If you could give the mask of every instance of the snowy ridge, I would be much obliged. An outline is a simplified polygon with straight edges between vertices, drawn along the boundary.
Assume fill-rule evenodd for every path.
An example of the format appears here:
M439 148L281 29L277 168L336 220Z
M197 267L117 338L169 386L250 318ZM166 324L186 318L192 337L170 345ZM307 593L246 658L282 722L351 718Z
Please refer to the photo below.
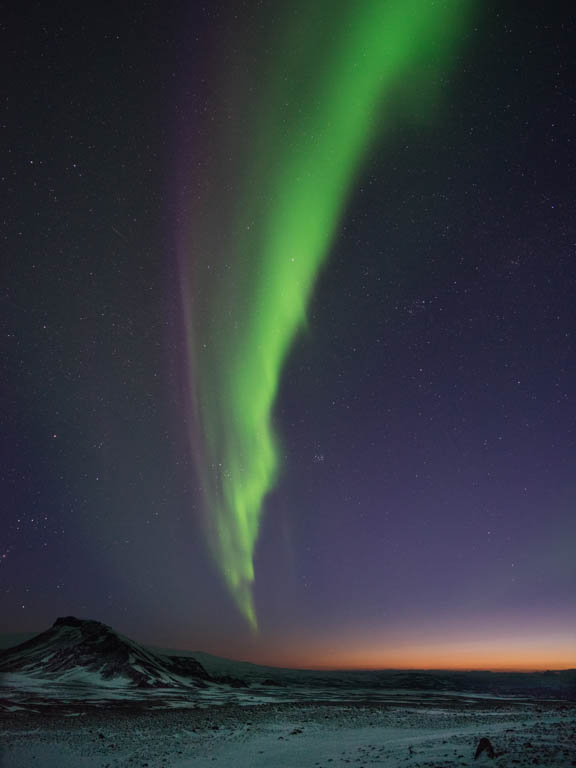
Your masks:
M0 652L0 673L19 674L30 678L65 683L83 683L96 686L152 688L161 687L187 687L204 688L212 678L194 658L165 657L144 648L135 642L117 633L108 626L99 622L68 617L58 618L50 629L17 646Z
M431 693L463 692L477 695L522 696L537 698L550 697L572 701L576 700L576 669L536 672L508 672L429 670L336 670L332 671L302 670L258 665L253 663L222 658L200 651L187 652L167 649L153 648L165 656L190 654L213 676L228 675L241 678L251 685L265 685L278 689L300 687L331 689L360 689L378 691L423 691Z

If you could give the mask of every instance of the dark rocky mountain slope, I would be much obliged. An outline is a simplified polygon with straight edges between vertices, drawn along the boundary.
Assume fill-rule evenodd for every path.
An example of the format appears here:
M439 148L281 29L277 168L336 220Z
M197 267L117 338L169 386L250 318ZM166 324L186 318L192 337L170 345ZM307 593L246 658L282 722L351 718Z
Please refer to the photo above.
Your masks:
M117 633L110 627L97 621L79 619L74 617L58 618L51 628L21 644L0 652L0 673L10 673L38 679L70 683L83 683L115 687L124 686L144 688L167 687L206 687L207 682L214 680L197 660L191 657L165 656L146 649L137 643Z

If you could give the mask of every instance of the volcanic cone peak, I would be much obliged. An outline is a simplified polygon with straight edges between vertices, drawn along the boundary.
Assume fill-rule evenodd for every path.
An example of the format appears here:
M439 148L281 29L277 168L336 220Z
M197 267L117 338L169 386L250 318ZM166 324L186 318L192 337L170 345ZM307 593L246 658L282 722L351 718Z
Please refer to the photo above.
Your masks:
M96 627L111 630L111 627L101 622L93 620L80 619L74 616L58 617L53 625L54 628L64 626L81 628L88 627Z
M182 686L203 687L211 678L201 664L192 658L181 659L161 655L148 650L137 643L117 633L109 626L97 621L69 616L58 618L51 628L20 645L0 653L0 672L22 674L35 678L66 682L84 682L96 685L117 686L162 687Z

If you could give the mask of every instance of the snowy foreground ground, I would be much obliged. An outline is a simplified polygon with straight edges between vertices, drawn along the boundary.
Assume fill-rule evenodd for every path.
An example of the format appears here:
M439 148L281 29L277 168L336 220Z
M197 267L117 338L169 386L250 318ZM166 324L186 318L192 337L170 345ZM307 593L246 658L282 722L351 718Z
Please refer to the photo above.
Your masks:
M549 768L576 766L576 706L567 702L519 700L454 695L430 696L405 692L365 702L360 695L353 698L263 702L254 696L248 706L237 701L183 709L168 708L154 709L132 702L118 708L86 706L79 700L63 708L15 709L14 705L5 708L1 720L2 741L0 764L3 768L206 768L320 768L363 767L448 768L455 766L523 767L537 765ZM485 754L475 761L474 753L481 737L488 737L499 755L492 760Z

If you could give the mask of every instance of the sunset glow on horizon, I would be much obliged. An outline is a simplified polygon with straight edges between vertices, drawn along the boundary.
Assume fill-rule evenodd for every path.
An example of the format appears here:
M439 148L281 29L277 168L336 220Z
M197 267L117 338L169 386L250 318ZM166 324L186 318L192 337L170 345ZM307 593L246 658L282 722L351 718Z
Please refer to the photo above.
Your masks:
M543 631L531 634L518 629L490 635L486 630L468 631L464 634L453 634L450 639L441 638L429 629L426 638L421 631L419 641L411 641L405 637L376 641L350 638L327 644L325 638L300 643L293 641L288 648L286 643L275 644L275 654L268 653L264 645L249 653L241 653L234 658L261 665L296 669L321 670L431 670L521 672L563 670L576 668L576 631L568 626L563 632L547 633Z
M464 671L521 672L556 671L576 668L576 653L567 645L558 650L542 648L532 650L525 648L506 648L501 652L496 648L484 650L455 643L443 648L427 648L423 646L406 647L396 651L388 650L381 651L344 653L330 657L330 662L325 664L317 663L305 655L293 657L289 656L269 659L258 657L243 660L253 663L282 668L325 671L348 670L366 671L387 670L431 670Z

